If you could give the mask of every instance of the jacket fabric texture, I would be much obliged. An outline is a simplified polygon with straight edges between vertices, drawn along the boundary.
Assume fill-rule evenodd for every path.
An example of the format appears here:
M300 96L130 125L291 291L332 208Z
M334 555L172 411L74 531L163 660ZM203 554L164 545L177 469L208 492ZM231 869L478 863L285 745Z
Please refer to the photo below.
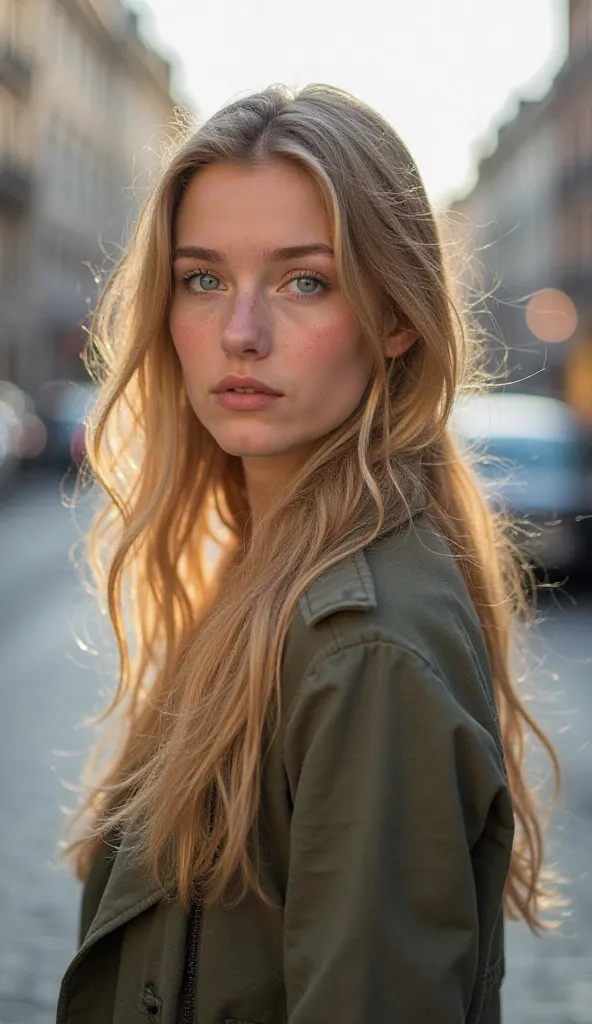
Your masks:
M57 1013L58 1024L492 1024L499 1024L503 955L502 895L510 862L514 823L488 657L479 620L450 550L421 513L410 522L318 576L302 596L288 632L283 657L280 726L264 765L259 822L262 885L274 904L268 908L252 894L236 905L227 901L193 910L192 924L171 888L157 889L139 869L124 842L114 854L107 846L94 864L83 890L79 949L63 979ZM193 998L187 1000L187 962L191 962Z

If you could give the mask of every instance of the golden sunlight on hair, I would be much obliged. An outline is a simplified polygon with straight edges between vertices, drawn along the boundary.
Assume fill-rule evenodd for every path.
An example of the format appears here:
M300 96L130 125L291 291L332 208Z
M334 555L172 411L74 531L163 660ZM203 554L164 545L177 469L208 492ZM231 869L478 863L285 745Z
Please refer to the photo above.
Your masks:
M173 849L178 893L189 904L199 877L214 901L239 879L243 890L259 892L257 830L262 764L281 713L279 687L284 644L303 592L322 572L386 535L410 515L423 494L427 519L450 547L481 624L492 671L517 832L505 894L506 913L539 930L555 896L543 879L543 818L525 776L525 737L531 732L547 752L558 779L556 755L517 692L511 660L528 614L523 575L508 538L508 523L488 509L470 464L453 442L447 422L458 393L483 380L478 367L479 338L446 267L438 226L413 159L393 129L375 112L338 89L314 85L296 93L278 86L233 102L182 139L145 204L131 244L103 291L92 325L87 361L102 377L101 401L87 435L88 464L106 498L89 540L90 557L114 627L121 657L117 692L109 710L123 732L115 757L91 778L84 803L74 817L68 853L83 878L103 841L123 832L157 878L166 879ZM370 352L372 379L354 413L321 441L252 532L242 462L219 447L191 409L169 331L172 239L179 207L189 184L202 169L226 162L249 165L285 160L307 174L319 191L330 220L339 284ZM388 365L381 346L386 321L414 331L417 341Z

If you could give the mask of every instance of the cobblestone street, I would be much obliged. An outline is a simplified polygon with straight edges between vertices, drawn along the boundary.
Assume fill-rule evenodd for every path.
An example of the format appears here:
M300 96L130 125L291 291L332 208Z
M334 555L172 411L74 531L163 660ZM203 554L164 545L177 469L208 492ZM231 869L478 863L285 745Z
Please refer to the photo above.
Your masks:
M60 808L76 799L60 782L75 782L90 732L75 727L105 702L99 691L103 683L90 653L78 649L72 635L97 640L96 615L87 622L90 604L66 555L76 536L70 513L61 507L57 479L30 476L0 504L0 691L2 706L0 726L0 1024L53 1024L60 976L75 951L79 888L59 863L56 852L63 815ZM554 936L534 939L520 926L508 926L507 975L504 991L505 1024L592 1024L592 889L590 871L592 848L592 599L581 592L572 600L565 596L543 605L544 661L532 680L545 696L541 716L569 767L569 784L563 807L555 816L552 854L559 870L569 881L565 891L571 902L570 914Z

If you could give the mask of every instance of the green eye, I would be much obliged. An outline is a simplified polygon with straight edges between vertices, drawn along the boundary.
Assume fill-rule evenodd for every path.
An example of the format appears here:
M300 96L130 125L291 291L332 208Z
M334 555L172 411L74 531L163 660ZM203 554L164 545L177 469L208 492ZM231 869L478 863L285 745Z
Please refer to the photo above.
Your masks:
M309 272L296 274L288 281L289 286L294 285L297 287L289 289L298 297L303 298L315 297L329 290L329 283L327 280L316 273Z
M200 274L197 279L200 281L200 285L203 290L215 290L219 284L219 280L210 274Z
M305 276L296 279L297 284L300 291L305 294L309 294L314 291L321 284L314 278Z
M210 291L216 291L220 283L219 278L213 274L208 272L192 272L186 276L185 280L188 288L195 293Z

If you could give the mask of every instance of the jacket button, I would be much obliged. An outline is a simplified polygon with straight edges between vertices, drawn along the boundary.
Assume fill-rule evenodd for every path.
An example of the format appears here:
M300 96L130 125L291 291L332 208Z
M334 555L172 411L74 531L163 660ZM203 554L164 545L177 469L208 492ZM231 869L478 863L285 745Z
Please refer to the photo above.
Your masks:
M162 1001L157 995L154 985L149 983L143 986L141 996L141 1002L147 1013L151 1016L155 1016L161 1012Z

